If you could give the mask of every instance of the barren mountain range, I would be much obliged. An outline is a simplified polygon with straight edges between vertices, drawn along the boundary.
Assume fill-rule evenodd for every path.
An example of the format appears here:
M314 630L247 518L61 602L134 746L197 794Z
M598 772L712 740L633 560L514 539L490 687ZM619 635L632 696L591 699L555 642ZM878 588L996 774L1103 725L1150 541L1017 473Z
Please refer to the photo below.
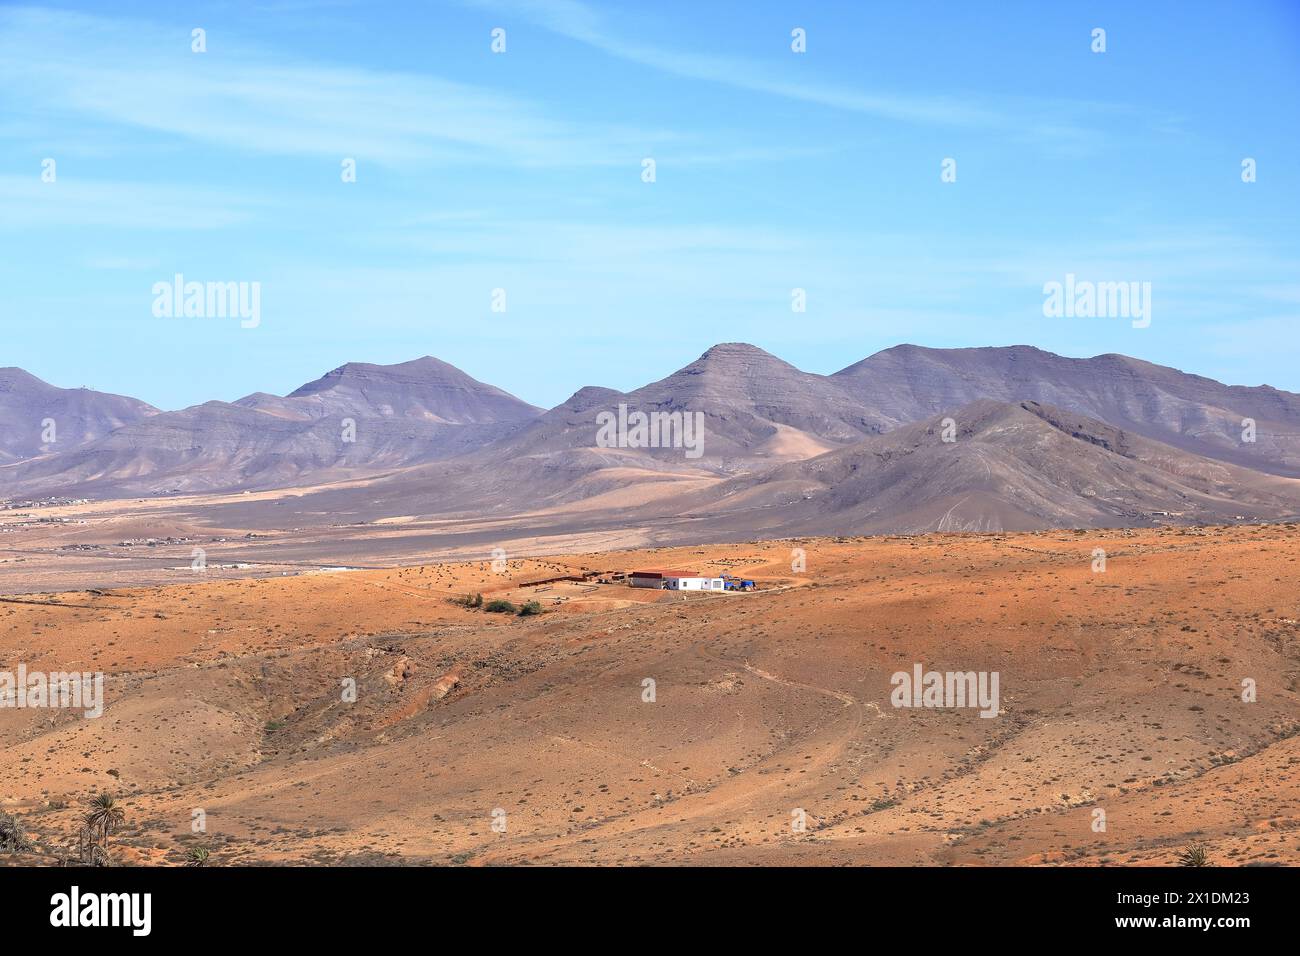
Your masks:
M1122 526L1280 519L1300 515L1300 395L1271 388L1231 386L1120 355L1071 359L1026 346L943 350L904 345L882 351L827 377L802 371L751 344L720 344L672 375L627 393L589 385L546 412L431 357L391 366L349 363L282 397L264 393L167 412L122 396L53 387L18 369L0 370L0 497L12 500L57 496L98 498L296 488L302 493L274 512L276 522L471 515L519 515L582 506L589 520L690 518L702 537ZM600 441L600 415L614 416L623 412L701 417L702 433L696 455L681 447L644 447L645 441ZM50 420L57 440L41 441Z
M0 368L0 463L23 460L90 443L123 426L138 422L158 413L157 409L136 399L85 389L57 388L18 368Z
M258 392L232 403L215 401L163 414L138 402L149 413L119 422L116 430L100 427L95 440L76 443L68 450L42 449L7 478L28 494L49 490L90 496L282 487L305 481L336 479L429 461L474 449L500 437L542 411L435 359L427 357L388 367L351 362L283 397ZM91 434L94 425L114 414L125 399L82 390L83 402L70 422L74 434ZM33 388L29 397L11 404L21 412L12 425L41 413L45 391ZM6 431L11 415L6 407Z

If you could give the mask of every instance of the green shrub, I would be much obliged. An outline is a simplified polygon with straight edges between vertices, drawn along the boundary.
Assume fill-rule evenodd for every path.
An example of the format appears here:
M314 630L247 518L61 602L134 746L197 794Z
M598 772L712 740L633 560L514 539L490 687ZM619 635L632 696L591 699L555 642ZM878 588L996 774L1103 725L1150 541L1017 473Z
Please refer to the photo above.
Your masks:
M542 606L537 600L531 600L523 604L518 611L519 616L524 616L537 615L542 613Z
M1192 843L1187 846L1179 857L1179 865L1185 867L1204 867L1209 866L1208 849L1203 843Z
M22 820L15 816L4 812L0 812L0 851L7 852L23 852L33 849L33 843L28 837Z
M518 609L514 604L508 601L499 600L493 600L484 605L484 610L488 612L497 613L516 613Z
M200 867L205 866L209 861L211 856L211 852L206 846L198 845L190 848L186 855L186 861L185 865L191 867Z

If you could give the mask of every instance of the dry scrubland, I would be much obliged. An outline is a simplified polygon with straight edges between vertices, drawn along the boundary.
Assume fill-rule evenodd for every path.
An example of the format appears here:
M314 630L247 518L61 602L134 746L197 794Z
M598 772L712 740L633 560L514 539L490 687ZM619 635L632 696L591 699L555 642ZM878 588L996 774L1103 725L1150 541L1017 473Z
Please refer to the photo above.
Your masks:
M213 848L212 863L595 864L1171 864L1188 841L1204 841L1214 864L1295 863L1300 856L1300 536L1295 526L790 540L512 561L504 577L477 563L45 595L50 604L0 604L0 661L107 673L107 712L96 721L65 712L0 709L0 809L20 815L44 852L18 860L39 863L74 843L81 801L108 790L126 807L128 826L110 842L116 862L178 863L196 842ZM737 571L768 586L766 593L690 597L567 585L537 593L516 586L554 571L642 565ZM892 709L889 676L918 662L938 670L998 670L1003 714L984 720L974 711ZM471 591L541 600L548 614L520 619L457 607L448 597ZM807 574L789 572L793 546L807 550ZM1258 702L1241 702L1242 677L1258 681ZM358 702L341 701L340 680L356 678ZM192 810L206 812L207 835L191 834ZM1092 548L1107 549L1107 571L1092 572ZM791 811L806 810L808 832L792 833ZM656 680L657 701L642 702L643 679ZM1107 831L1092 831L1095 807L1107 811ZM493 809L506 811L506 833L492 830Z

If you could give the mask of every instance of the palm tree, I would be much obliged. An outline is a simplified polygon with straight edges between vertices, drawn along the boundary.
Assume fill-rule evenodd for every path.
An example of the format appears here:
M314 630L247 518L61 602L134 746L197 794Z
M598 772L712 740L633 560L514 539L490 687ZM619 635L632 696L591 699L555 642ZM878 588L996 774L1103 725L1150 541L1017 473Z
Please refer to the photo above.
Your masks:
M118 830L125 822L125 810L117 805L115 799L106 793L101 793L89 801L89 810L84 817L85 826L82 832L82 859L96 865L106 865L108 857L107 846L108 836Z
M96 841L96 837L88 825L83 825L79 832L78 859L80 863L95 866L107 866L109 862L106 849Z
M190 848L187 854L186 866L195 867L200 867L206 865L211 855L209 849L201 845Z

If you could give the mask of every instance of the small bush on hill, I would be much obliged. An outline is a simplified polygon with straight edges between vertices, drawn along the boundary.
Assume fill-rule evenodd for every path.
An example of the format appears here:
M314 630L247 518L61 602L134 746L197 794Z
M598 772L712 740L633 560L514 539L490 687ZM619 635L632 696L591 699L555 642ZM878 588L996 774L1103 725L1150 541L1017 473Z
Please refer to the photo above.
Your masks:
M1187 846L1179 857L1178 861L1180 866L1187 867L1204 867L1209 866L1208 849L1203 843L1192 843Z
M0 811L0 852L23 852L30 851L34 847L33 843L28 837L22 820L16 816Z

